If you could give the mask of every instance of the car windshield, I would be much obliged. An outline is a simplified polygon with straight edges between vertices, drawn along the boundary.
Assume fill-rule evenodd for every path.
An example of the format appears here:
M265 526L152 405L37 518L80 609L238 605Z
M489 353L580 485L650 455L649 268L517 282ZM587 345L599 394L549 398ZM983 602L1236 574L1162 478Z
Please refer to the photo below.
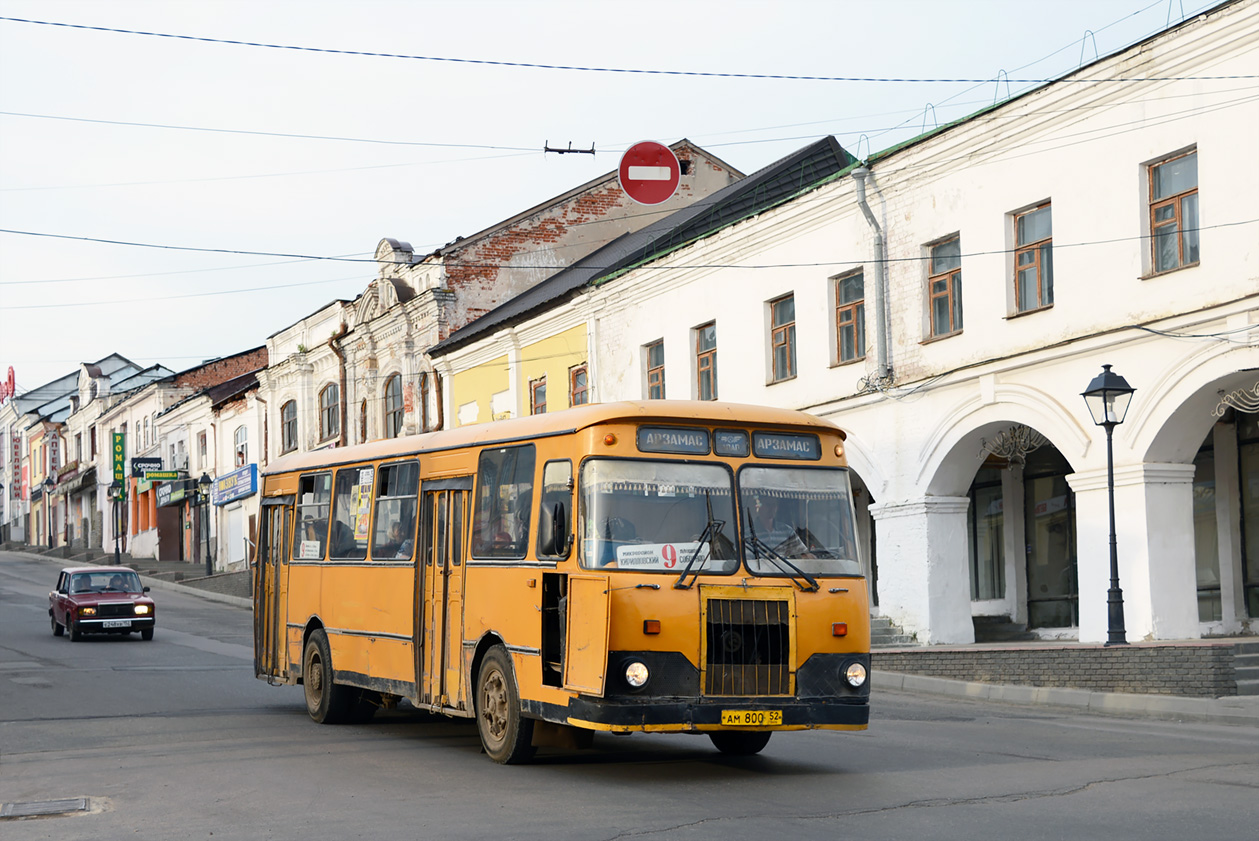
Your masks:
M138 574L127 569L126 571L106 571L77 573L72 575L69 588L71 593L106 593L110 592L139 593L143 590Z
M775 576L808 574L823 576L862 574L856 547L849 478L847 470L770 467L744 467L739 474L739 487L745 557L750 573Z
M690 565L690 573L732 573L738 568L738 554L734 542L735 528L731 472L723 465L657 461L588 459L581 468L581 501L578 530L582 548L581 557L584 567L680 574Z

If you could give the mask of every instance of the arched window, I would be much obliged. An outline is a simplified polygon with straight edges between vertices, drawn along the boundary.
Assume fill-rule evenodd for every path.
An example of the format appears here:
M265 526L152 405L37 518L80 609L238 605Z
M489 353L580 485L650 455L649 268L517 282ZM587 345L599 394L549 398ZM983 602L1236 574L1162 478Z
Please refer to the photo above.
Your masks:
M395 374L386 381L384 394L385 424L385 438L395 438L401 434L403 418L403 401L401 375Z
M297 413L295 400L284 403L281 409L282 453L287 453L297 448Z
M334 383L326 386L320 393L320 439L324 440L339 435L341 426L339 402L339 386Z
M367 428L368 424L367 420L368 412L368 407L367 400L363 399L360 404L359 423L359 443L365 443L368 439Z
M247 442L248 434L247 426L242 425L235 430L234 437L234 463L236 467L240 467L245 466L248 462Z

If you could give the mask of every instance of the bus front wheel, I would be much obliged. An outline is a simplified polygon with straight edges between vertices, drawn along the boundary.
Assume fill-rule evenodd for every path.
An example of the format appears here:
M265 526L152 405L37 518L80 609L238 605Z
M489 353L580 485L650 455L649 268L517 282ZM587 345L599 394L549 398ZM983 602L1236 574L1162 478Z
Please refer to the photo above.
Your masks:
M518 689L514 677L509 652L501 645L492 648L486 653L479 670L475 700L479 733L486 755L499 764L516 764L528 761L536 751L532 745L533 721L523 717Z
M708 734L714 746L723 754L741 756L748 756L757 754L766 746L773 732L765 731L753 732L719 731Z
M311 634L306 646L303 659L303 680L305 699L308 713L315 722L326 724L341 723L349 719L354 705L353 690L334 683L330 649L326 634L321 628Z

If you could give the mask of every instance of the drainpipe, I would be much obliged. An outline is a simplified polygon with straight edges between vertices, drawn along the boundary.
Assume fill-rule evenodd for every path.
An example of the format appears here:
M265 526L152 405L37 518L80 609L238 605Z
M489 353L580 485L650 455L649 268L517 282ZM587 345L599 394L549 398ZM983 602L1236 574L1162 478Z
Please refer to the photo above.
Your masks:
M876 352L876 377L879 382L885 382L888 376L888 344L885 295L887 266L886 257L886 246L883 232L869 206L866 197L866 179L870 176L870 172L864 165L852 172L855 185L855 190L858 203L874 235L877 272L874 288L874 301L876 332L875 348Z
M339 329L333 333L328 342L328 346L337 357L339 364L339 394L340 432L338 442L338 447L345 447L347 440L347 404L346 391L347 379L345 355L339 344L348 332L348 327L346 323L342 322Z
M262 447L260 465L265 468L269 463L268 440L269 423L268 414L269 409L267 400L254 394L256 402L262 404Z

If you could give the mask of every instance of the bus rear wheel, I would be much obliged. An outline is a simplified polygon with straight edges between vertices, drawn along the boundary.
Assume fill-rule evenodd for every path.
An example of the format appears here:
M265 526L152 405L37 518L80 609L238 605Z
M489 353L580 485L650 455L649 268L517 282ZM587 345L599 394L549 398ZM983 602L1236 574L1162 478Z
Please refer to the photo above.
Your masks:
M752 732L719 731L708 734L714 746L723 754L739 756L748 756L757 754L766 746L773 732L768 731Z
M533 756L535 749L532 745L533 721L523 718L519 694L511 664L510 656L505 648L500 645L490 649L485 656L479 670L475 700L478 728L483 747L488 757L500 764L516 764L526 762Z
M356 691L334 683L330 649L326 634L321 628L312 633L307 643L303 658L303 680L305 700L308 712L314 721L324 724L342 723L350 718L354 705Z

